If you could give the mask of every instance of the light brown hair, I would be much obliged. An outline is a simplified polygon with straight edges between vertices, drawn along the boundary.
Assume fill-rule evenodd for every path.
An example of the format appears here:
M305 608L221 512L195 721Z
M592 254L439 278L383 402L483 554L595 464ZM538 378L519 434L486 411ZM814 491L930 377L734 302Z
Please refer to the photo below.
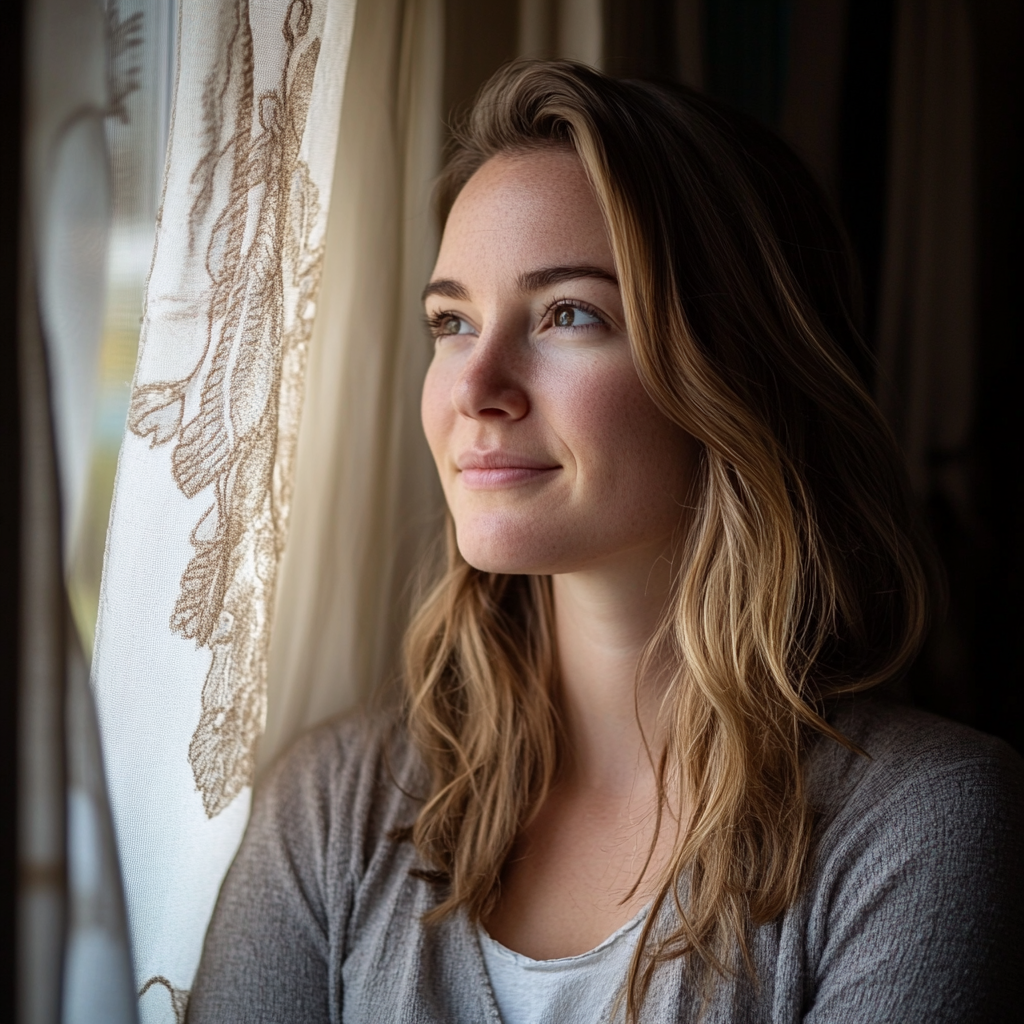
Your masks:
M472 173L494 155L551 146L572 147L590 178L609 229L637 373L660 411L698 440L701 452L671 607L647 654L667 653L676 667L663 710L671 723L670 744L658 766L663 806L668 785L679 787L672 802L693 809L688 830L678 835L629 973L626 1015L635 1021L657 964L682 955L705 999L720 975L748 966L748 930L778 917L798 896L812 852L813 819L802 776L809 744L821 733L844 742L823 717L829 697L867 689L898 676L917 653L926 625L926 573L899 452L860 375L869 360L857 332L851 263L846 242L817 186L786 146L759 125L688 90L615 80L572 62L518 62L500 70L482 90L437 189L442 220ZM430 772L430 791L411 832L420 857L444 889L431 921L463 908L475 921L488 916L515 839L542 803L561 765L551 579L481 573L460 558L449 521L447 570L419 608L405 640L405 682L409 730ZM675 901L678 927L655 941L654 925L666 901Z

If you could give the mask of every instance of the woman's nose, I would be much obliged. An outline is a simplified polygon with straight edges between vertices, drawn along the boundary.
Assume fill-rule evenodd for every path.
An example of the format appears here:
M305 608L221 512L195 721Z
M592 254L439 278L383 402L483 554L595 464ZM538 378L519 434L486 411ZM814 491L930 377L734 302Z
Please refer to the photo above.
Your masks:
M479 337L453 386L453 403L458 412L471 418L519 420L529 411L529 398L524 384L522 369L512 351L515 342L510 338L500 336L495 332L489 332Z

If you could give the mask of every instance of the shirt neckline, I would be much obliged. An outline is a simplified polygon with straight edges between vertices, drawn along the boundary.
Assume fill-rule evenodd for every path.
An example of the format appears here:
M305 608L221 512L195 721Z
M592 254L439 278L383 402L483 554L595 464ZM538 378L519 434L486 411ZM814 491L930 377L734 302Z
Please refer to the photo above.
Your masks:
M481 943L494 953L522 967L538 969L555 968L578 965L590 959L595 958L638 926L646 917L649 911L649 905L643 907L634 917L625 923L596 946L582 953L566 957L550 959L535 959L510 949L491 937L482 924L477 924L476 929Z

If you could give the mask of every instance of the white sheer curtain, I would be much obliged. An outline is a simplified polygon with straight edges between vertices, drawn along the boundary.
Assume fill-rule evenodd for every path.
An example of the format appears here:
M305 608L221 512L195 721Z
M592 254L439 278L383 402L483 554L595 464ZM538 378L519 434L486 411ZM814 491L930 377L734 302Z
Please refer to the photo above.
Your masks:
M217 890L245 826L255 755L266 708L266 659L278 561L287 533L295 445L307 354L319 287L341 102L354 10L353 0L180 0L176 83L163 196L128 425L120 454L102 586L92 675L121 860L142 1021L181 1020Z

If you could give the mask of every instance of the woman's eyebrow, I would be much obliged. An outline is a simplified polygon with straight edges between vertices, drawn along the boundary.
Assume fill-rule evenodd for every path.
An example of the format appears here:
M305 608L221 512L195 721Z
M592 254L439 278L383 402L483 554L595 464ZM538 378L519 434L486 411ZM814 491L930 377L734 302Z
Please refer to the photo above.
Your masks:
M586 278L594 278L606 281L618 287L617 278L611 273L599 267L588 265L562 265L541 268L523 273L519 279L519 289L529 293L565 281Z
M582 265L562 265L545 267L523 273L518 280L519 290L526 292L533 292L564 281L586 278L594 278L606 281L618 287L618 279L612 274L598 266ZM451 279L438 279L427 284L421 296L421 302L433 295L464 301L469 299L468 289L458 281Z
M459 282L452 279L438 279L427 284L421 295L421 301L425 301L429 296L436 295L447 298L464 301L469 299L468 289Z

